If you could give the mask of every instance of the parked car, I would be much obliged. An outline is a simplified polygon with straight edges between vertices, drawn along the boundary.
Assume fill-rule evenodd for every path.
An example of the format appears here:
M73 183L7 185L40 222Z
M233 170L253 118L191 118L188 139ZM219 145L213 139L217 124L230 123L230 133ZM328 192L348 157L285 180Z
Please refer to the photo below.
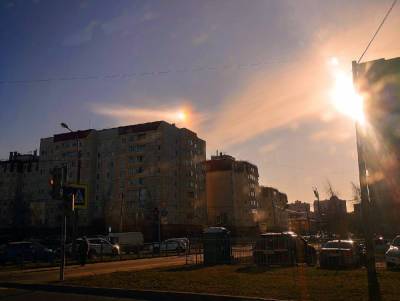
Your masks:
M179 254L185 252L188 246L188 241L185 240L181 238L173 238L165 240L161 244L157 243L158 242L152 244L151 249L152 253L177 253Z
M119 233L110 233L108 237L109 241L114 244L118 244L121 252L124 252L128 254L132 252L136 253L143 249L144 244L144 240L143 235L141 232L123 232Z
M375 248L375 252L381 254L383 254L389 249L390 245L390 241L381 237L379 237L374 240Z
M120 254L120 248L118 244L114 244L107 240L108 239L97 237L93 237L91 238L86 238L89 242L89 258L93 258L102 255L107 255L116 256ZM71 243L66 246L66 253L71 256L72 250L72 245ZM82 240L82 238L78 238L75 245L77 249Z
M400 235L399 235L394 238L389 247L385 255L385 259L387 267L390 268L400 267Z
M361 265L363 261L364 257L364 251L362 247L357 243L351 240L333 240L329 241L323 245L320 251L319 262L321 268L334 268L357 267Z
M36 261L50 262L54 261L55 257L55 252L52 250L36 242L26 241L19 242L11 242L1 246L0 249L0 263L3 264L10 262L17 264L22 263L25 261L29 261L38 262Z
M293 232L283 232L281 233L269 233L261 234L255 245L253 252L253 257L256 264L261 265L294 265L300 263L305 263L309 265L316 265L316 251L314 247L308 244L304 238Z

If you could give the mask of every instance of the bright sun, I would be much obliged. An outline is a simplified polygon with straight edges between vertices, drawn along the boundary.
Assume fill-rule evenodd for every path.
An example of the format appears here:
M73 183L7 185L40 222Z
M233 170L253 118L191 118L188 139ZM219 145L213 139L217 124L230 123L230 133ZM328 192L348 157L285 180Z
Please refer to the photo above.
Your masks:
M179 121L185 121L187 117L186 113L183 111L179 111L176 116Z
M334 79L334 85L332 90L330 94L332 103L337 110L341 113L353 119L361 124L365 124L365 117L363 109L363 97L358 93L354 87L351 75L347 74L344 72L335 68L333 73Z

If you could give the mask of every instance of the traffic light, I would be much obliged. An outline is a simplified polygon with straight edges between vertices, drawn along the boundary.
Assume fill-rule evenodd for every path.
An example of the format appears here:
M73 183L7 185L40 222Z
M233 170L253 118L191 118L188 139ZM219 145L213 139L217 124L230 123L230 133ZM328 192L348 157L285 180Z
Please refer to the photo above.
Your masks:
M62 198L62 168L55 167L57 168L53 168L50 172L49 184L50 188L50 194L54 200L61 200Z

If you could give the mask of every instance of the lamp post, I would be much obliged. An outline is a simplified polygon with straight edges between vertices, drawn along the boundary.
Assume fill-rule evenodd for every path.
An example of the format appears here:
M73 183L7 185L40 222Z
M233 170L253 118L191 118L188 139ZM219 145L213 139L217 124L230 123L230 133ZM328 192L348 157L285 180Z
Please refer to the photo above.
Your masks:
M76 161L77 166L76 179L76 184L80 184L80 178L81 160L81 156L79 142L79 137L78 132L74 132L66 123L62 122L60 125L64 128L68 130L69 132L74 133L75 137L76 145L76 152L77 156ZM72 224L72 253L75 254L76 234L77 230L78 218L78 213L77 208L75 208L72 213L72 217L73 221ZM74 205L73 203L73 209L75 206Z

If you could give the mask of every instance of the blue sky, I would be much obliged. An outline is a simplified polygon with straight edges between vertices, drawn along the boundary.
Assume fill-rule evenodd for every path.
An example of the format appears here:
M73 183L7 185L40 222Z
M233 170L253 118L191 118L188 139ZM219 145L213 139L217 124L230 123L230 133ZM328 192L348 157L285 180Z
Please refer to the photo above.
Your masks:
M351 198L350 181L358 181L353 122L335 112L327 99L332 85L330 58L337 57L343 72L350 72L351 62L359 56L392 1L310 1L227 0L223 1L88 1L2 0L0 4L0 81L4 81L0 86L0 158L6 158L9 151L28 152L38 147L40 138L63 132L58 124L63 121L78 129L107 127L163 119L195 130L206 141L208 155L220 150L258 165L262 184L276 187L288 194L290 200L312 201L313 197L311 186L318 185L323 192L328 178L343 198ZM400 8L396 7L365 59L399 57L400 45L396 28L400 28ZM18 80L54 79L93 76L99 79L60 80L26 83L11 83ZM183 110L189 115L185 121L174 120L174 113Z

